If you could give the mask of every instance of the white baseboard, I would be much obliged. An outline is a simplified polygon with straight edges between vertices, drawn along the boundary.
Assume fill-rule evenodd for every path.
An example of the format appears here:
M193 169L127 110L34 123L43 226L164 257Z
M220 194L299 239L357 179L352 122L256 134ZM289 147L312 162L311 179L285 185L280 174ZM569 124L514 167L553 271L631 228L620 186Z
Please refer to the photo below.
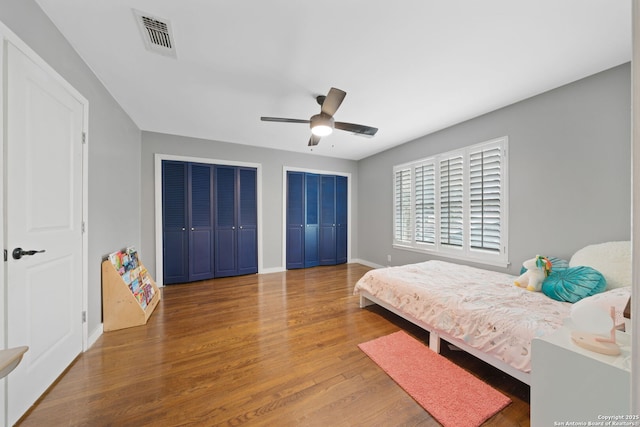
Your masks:
M384 266L366 260L358 259L352 259L348 262L351 263L357 263L362 264L369 267L374 268L383 268Z
M358 263L373 268L383 268L384 266L364 260L355 258L357 259L350 259L347 263ZM270 268L265 268L260 270L259 274L267 274L271 273L284 272L288 270L283 267L272 267Z
M271 268L264 268L259 271L259 274L267 274L272 273L283 272L287 270L283 267L273 267Z
M100 324L93 333L89 335L87 345L85 351L87 351L100 337L103 333L103 325L101 322Z

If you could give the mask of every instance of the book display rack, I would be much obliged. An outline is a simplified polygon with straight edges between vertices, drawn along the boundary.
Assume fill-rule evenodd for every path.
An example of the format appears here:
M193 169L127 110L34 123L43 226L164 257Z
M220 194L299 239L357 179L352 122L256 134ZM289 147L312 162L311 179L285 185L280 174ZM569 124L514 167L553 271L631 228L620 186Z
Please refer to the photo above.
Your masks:
M133 247L110 254L102 263L103 326L105 331L111 331L136 326L145 325L161 298L161 293L145 267L139 260L137 252Z

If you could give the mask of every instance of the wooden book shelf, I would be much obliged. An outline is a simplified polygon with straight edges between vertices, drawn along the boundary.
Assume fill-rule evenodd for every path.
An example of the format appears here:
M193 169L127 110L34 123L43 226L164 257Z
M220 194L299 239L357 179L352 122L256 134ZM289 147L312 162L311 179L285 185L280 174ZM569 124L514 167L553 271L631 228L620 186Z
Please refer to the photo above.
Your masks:
M149 318L158 304L161 298L161 293L155 282L148 274L145 267L140 263L137 269L145 272L153 290L153 295L148 302L142 298L136 296L127 282L109 259L102 262L102 286L103 308L103 327L104 331L112 331L146 324Z

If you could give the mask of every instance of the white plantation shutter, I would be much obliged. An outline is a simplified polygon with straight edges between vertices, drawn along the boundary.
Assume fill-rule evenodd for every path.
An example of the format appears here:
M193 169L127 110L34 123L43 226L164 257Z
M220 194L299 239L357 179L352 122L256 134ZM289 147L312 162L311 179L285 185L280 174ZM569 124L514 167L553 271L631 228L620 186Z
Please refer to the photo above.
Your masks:
M435 163L430 163L414 167L415 179L415 241L421 243L434 244L436 240L435 219Z
M464 211L463 205L464 201L463 196L464 187L463 177L463 157L459 154L458 156L444 159L439 162L440 166L440 183L439 187L440 195L440 241L442 245L458 246L462 246L464 226L463 219Z
M502 156L501 147L493 147L470 153L470 244L472 248L496 251L500 251L501 239L501 211L502 195L501 186L502 176L501 172Z
M507 237L507 194L507 137L502 137L488 142L414 161L394 167L394 247L403 248L455 258L501 266L508 266Z
M394 173L395 188L394 189L395 199L394 204L395 208L394 217L394 235L395 241L402 242L412 242L411 229L412 220L411 215L411 192L412 188L411 179L411 169L406 168L397 170Z

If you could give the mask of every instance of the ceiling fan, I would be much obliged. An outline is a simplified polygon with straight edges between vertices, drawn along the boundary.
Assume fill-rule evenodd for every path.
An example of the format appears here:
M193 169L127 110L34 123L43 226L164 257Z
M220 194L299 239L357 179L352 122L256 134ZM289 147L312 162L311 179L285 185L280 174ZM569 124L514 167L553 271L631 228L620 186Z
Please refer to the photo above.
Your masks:
M308 145L313 146L317 145L322 137L331 134L334 128L366 136L374 136L378 130L377 128L356 124L334 121L334 115L346 96L346 92L332 87L326 96L322 95L317 96L316 100L321 107L321 113L312 116L309 120L271 117L261 117L262 121L294 123L309 123L312 133Z

